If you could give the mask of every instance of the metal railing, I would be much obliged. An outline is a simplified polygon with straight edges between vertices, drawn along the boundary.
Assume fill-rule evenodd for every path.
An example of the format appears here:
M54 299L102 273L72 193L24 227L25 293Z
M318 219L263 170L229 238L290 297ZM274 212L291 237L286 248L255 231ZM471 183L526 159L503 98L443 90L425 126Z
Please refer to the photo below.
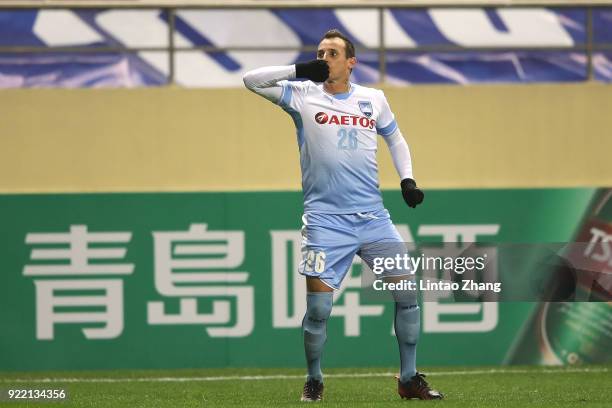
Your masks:
M387 68L386 53L393 52L418 53L480 52L560 51L585 53L586 58L586 80L590 81L594 79L593 60L593 53L612 50L612 43L594 43L593 9L612 6L612 0L588 1L578 3L561 0L492 0L488 1L466 0L447 1L437 0L402 2L376 1L352 1L348 2L317 0L308 3L288 1L272 1L232 0L222 3L214 1L200 0L185 2L171 0L151 1L99 1L78 2L63 0L26 0L24 1L3 1L0 5L0 11L8 9L67 9L73 10L84 9L153 9L160 10L167 16L168 32L167 46L143 47L128 47L119 45L107 46L44 46L0 46L0 53L134 53L151 51L168 53L168 69L167 84L175 84L175 57L177 52L188 51L198 51L210 53L217 53L237 51L286 51L313 52L317 49L316 45L305 45L297 47L256 46L252 47L239 46L231 47L221 47L210 45L177 46L175 42L177 10L212 9L262 9L271 8L278 9L298 7L302 9L319 8L329 8L376 9L378 13L379 43L378 47L368 47L356 44L357 53L367 52L378 53L380 82L385 82ZM489 8L493 6L497 9L514 8L539 8L543 6L568 7L577 7L586 11L585 18L586 40L584 44L558 47L545 46L474 46L466 47L458 45L416 45L412 47L394 47L385 45L385 10L405 8L425 10L435 8L484 8Z

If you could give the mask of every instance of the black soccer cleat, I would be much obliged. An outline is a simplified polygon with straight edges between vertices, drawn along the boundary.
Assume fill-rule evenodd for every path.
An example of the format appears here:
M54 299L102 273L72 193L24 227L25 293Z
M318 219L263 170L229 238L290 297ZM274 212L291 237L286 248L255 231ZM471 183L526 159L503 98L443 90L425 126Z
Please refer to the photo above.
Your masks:
M312 402L321 401L323 398L323 393L324 387L323 383L315 379L309 379L304 385L303 392L301 398L301 402Z
M423 400L440 400L444 398L443 394L436 390L430 388L430 387L424 378L425 375L417 372L410 380L404 383L400 382L399 376L396 376L398 383L398 393L402 399L413 399L415 398Z

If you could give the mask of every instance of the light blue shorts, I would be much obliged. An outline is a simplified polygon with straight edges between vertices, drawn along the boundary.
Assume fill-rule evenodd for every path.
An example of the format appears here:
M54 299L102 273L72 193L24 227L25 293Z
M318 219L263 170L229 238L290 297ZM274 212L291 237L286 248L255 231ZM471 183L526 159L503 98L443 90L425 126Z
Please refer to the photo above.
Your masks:
M339 288L352 263L354 256L358 255L372 269L375 258L390 257L407 254L407 250L402 238L391 221L389 213L385 208L374 212L344 214L305 213L302 218L303 223L302 232L302 260L299 267L299 273L306 276L317 277L327 285L335 289ZM406 270L389 269L382 272L379 276L401 276L410 273Z

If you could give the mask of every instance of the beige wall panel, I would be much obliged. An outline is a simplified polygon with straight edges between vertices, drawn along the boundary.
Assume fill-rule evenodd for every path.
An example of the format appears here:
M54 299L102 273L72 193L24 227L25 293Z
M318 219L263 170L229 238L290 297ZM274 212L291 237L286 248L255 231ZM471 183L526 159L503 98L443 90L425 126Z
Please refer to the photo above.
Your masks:
M438 86L410 89L408 93L396 88L386 91L413 152L415 177L425 185L433 187L532 187L612 185L612 86L572 84L568 85L523 85L458 87ZM381 166L381 179L387 184L391 175L385 161Z
M294 190L300 188L299 159L292 119L279 108L245 90L190 90L175 88L129 90L55 89L0 90L0 192L171 191L204 190ZM432 188L507 187L551 187L612 185L612 87L598 84L570 84L565 85L427 86L387 88L385 92L412 150L416 178L421 185ZM382 188L396 188L399 183L385 145L381 139L379 153Z

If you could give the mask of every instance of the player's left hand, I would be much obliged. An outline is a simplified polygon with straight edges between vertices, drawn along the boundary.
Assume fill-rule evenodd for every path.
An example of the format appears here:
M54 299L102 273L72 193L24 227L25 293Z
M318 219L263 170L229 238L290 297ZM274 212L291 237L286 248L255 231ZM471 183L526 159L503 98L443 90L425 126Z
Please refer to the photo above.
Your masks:
M418 205L422 203L424 198L424 192L417 187L415 180L410 178L406 178L401 181L401 185L402 195L406 203L409 207L414 208Z

